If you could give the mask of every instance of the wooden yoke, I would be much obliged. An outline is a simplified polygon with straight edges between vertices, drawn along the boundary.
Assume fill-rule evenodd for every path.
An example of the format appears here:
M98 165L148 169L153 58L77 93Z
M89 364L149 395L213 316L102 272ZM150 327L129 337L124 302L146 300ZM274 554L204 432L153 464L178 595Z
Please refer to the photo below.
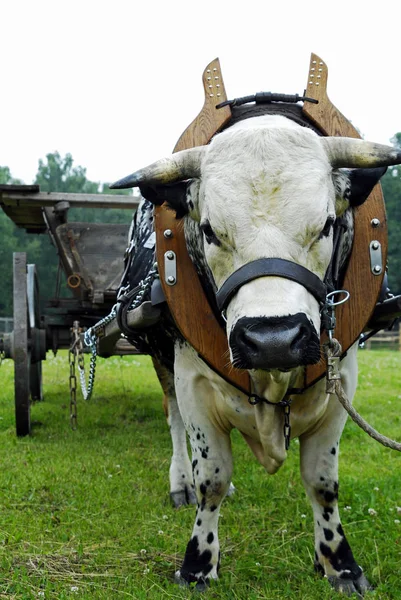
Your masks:
M358 339L372 315L379 297L384 277L387 260L387 225L384 201L380 184L377 184L366 202L354 210L355 231L352 251L342 288L350 292L350 299L344 304L337 307L335 336L341 344L344 353ZM312 53L307 86L305 96L317 99L319 104L304 102L303 113L326 135L360 138L359 133L353 126L331 102L327 95L327 84L328 70L326 64L316 55ZM371 243L376 241L381 244L382 258L382 268L380 274L374 274L371 267L370 250ZM325 374L325 364L309 365L306 370L305 385L309 386Z
M235 385L250 391L249 373L231 366L226 332L217 320L203 290L194 266L187 252L182 221L176 219L173 211L162 206L155 208L156 236L156 252L162 286L171 312L177 326L185 338L205 361L224 378ZM343 286L350 294L350 300L336 309L337 324L334 336L340 341L344 353L356 341L371 317L381 290L387 258L387 230L385 209L381 187L377 184L367 202L355 209L355 234L353 248ZM213 136L230 120L231 110L228 106L216 111L216 105L227 99L218 59L214 59L206 68L203 74L205 101L203 109L182 135L175 146L174 151L207 144ZM354 137L360 137L357 131L331 102L327 95L327 65L317 56L312 54L307 86L305 95L318 100L318 104L304 102L303 113L324 135ZM308 388L325 374L326 365L322 363L306 367L304 384ZM165 264L168 260L164 255L171 250L176 254L176 284L168 285L166 281ZM380 242L382 254L382 268L379 274L374 274L370 256L370 247L373 242ZM323 335L321 344L328 339Z
M187 252L182 221L175 218L175 213L164 206L155 208L156 241L156 252L161 282L166 299L175 322L184 337L195 349L202 358L228 381L246 390L250 387L248 373L231 367L227 337L226 333L217 320L203 290L194 266ZM218 59L214 59L206 68L203 74L203 82L205 94L205 103L200 113L180 137L175 147L174 152L197 146L205 145L231 118L231 110L228 106L216 110L216 105L227 99ZM167 285L165 277L165 253L173 250L177 258L176 265L176 285ZM165 232L171 230L171 235L166 237Z

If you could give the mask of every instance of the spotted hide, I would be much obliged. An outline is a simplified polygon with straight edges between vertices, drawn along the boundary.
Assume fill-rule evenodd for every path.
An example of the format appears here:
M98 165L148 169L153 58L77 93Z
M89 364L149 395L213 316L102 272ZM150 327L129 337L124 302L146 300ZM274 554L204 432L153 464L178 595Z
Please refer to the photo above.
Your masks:
M147 200L158 205L166 200L184 221L187 247L215 310L217 293L232 274L252 262L274 258L303 267L314 281L324 281L333 253L333 231L341 219L348 232L339 253L344 264L352 235L353 207L364 201L388 164L401 164L401 154L393 149L358 140L321 137L311 130L283 116L265 115L241 121L216 136L208 146L181 152L139 171L116 183L115 187L139 186ZM172 361L163 361L169 377L170 418L182 419L192 447L192 480L185 451L176 456L177 490L195 490L197 501L196 518L181 568L176 574L177 582L195 583L201 589L218 576L220 557L218 531L219 510L232 478L231 430L237 427L267 473L273 474L282 466L287 454L283 432L284 410L279 404L291 388L302 386L304 367L320 360L321 301L304 283L283 276L267 275L248 280L234 290L223 309L232 365L249 371L253 389L261 401L255 405L250 404L246 395L225 381L206 364L179 334L166 311L160 323L145 336L149 350L161 363L168 347ZM299 438L302 480L313 510L315 529L315 566L338 591L363 595L370 585L354 557L342 527L338 509L338 459L340 438L347 416L336 398L325 393L325 382L319 382L301 394L292 397L291 420L291 438ZM352 400L357 384L357 361L355 345L341 362L341 378L346 393Z

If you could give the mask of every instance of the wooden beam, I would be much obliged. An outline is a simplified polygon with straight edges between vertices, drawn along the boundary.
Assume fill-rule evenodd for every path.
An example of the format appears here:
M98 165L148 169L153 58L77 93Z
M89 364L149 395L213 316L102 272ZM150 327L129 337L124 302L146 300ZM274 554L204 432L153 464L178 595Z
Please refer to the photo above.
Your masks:
M68 202L71 207L104 208L135 209L140 202L136 196L105 194L89 194L75 193L53 192L45 193L47 192L32 193L28 194L10 190L4 191L0 190L0 205L12 207L51 207L60 202Z

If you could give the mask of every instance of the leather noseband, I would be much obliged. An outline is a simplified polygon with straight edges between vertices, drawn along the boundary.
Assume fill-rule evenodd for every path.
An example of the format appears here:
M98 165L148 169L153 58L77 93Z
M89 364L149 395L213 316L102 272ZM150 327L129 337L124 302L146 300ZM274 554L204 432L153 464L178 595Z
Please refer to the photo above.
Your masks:
M304 267L294 262L279 258L262 258L251 262L241 267L228 277L216 294L217 305L221 312L225 309L233 296L241 286L257 278L268 276L273 276L285 278L298 283L314 296L321 306L324 304L326 299L327 291L326 285L313 273Z

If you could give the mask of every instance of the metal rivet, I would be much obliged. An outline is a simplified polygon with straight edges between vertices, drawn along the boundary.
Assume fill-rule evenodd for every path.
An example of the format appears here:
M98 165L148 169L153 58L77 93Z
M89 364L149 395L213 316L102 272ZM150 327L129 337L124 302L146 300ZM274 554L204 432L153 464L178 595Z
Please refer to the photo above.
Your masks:
M174 276L170 275L167 279L168 283L173 284L174 284L176 280Z
M373 267L373 271L376 273L380 273L381 271L381 267L380 265L376 265Z
M317 75L317 78L321 78L321 75Z
M313 67L312 66L311 71L315 71L315 67Z
M311 74L310 77L313 78L314 76L314 74Z
M209 69L208 68L207 73L211 73L211 70Z
M173 237L173 233L171 229L166 229L164 232L164 237L168 239Z
M209 94L209 97L214 97L214 95L213 94Z
M312 63L312 64L316 64L316 63L315 59Z
M372 241L372 248L375 250L379 249L380 245L378 241L374 241L373 243Z
M319 62L319 65L323 66L324 63L323 62Z
M210 81L211 79L211 77L207 77L207 81Z
M213 71L216 72L217 72L217 68L213 68Z
M309 81L309 84L313 84L313 81Z
M220 88L220 84L216 84L216 88Z
M173 260L175 255L174 256L174 252L170 251L169 250L166 254L166 256L169 260Z
M373 218L371 221L371 223L372 227L376 228L380 226L380 220L377 218Z
M217 93L217 97L220 97L221 95L221 93Z
M213 86L211 85L207 86L210 88L208 89L212 89Z
M316 86L319 86L319 82L316 82Z
M215 76L214 79L217 80L219 79L219 76Z

